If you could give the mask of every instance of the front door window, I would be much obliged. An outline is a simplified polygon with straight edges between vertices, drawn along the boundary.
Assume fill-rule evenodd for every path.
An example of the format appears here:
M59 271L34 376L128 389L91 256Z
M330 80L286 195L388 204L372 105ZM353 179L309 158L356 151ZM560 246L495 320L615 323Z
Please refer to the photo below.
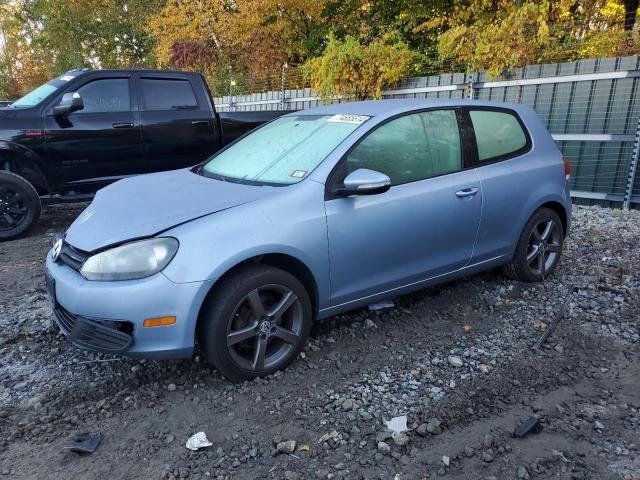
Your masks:
M462 168L462 152L455 110L434 110L404 116L390 121L379 127L362 140L347 158L347 173L364 168L381 172L389 176L394 186L457 171Z

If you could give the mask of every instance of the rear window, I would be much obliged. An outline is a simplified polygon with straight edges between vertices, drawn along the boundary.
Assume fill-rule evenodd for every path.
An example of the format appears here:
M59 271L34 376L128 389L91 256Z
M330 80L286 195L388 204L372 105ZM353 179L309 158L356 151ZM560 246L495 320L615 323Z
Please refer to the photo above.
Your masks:
M183 109L190 110L194 110L198 108L196 97L189 81L185 80L171 79L147 79L141 79L142 89L146 110L150 111L157 110L179 110Z
M511 155L515 155L522 151L527 145L527 137L519 121L516 116L508 112L488 110L471 110L470 115L475 133L478 150L479 162L485 162Z

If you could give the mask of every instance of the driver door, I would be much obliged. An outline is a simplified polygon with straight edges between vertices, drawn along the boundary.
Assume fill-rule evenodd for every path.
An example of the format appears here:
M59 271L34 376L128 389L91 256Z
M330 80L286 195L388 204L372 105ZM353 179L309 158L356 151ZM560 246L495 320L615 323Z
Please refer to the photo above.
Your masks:
M329 196L325 203L328 227L332 306L341 305L454 271L466 265L471 258L481 215L481 197L480 184L474 169L465 169L465 162L456 109L441 109L409 114L389 121L377 127L359 142L341 162L329 184L340 184L347 174L360 168L375 170L388 175L393 183L386 193L368 196Z
M44 118L44 128L50 168L57 173L57 184L66 184L69 190L82 190L82 185L90 184L94 188L130 174L140 173L144 160L141 156L142 150L142 141L138 113L134 108L135 103L132 97L131 78L123 77L89 79L76 90L83 100L84 108L62 117L47 114Z

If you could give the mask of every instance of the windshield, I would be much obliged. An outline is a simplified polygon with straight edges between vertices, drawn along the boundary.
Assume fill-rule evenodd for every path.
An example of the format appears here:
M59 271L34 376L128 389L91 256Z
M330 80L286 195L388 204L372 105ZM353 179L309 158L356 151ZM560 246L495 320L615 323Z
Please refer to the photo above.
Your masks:
M75 78L78 72L67 72L67 73L56 78L36 88L11 104L10 107L21 108L27 108L36 106L39 104L53 93L57 91L59 88Z
M204 165L201 172L206 175L225 179L280 185L286 185L299 182L315 169L346 137L369 117L359 116L335 115L332 116L297 115L278 118L251 133L215 156Z
M12 107L21 108L26 108L36 106L52 93L56 91L57 87L48 83L46 83L33 90L27 94L11 104Z

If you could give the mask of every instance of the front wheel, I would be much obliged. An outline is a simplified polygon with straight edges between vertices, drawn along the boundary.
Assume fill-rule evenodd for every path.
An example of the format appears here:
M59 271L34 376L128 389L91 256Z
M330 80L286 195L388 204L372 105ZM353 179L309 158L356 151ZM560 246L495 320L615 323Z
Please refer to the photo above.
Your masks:
M41 203L37 192L33 186L25 179L13 173L4 171L0 171L0 241L16 238L25 233L31 226L37 222L41 212Z
M547 208L540 208L534 213L525 226L518 241L512 261L504 267L504 271L510 278L526 282L534 282L543 280L553 273L560 259L563 245L564 233L562 222L556 212Z
M271 266L255 264L243 266L213 287L215 292L204 307L199 323L199 340L207 360L226 376L236 380L244 380L267 375L286 367L298 354L304 345L312 324L312 308L308 293L299 280L287 272Z

